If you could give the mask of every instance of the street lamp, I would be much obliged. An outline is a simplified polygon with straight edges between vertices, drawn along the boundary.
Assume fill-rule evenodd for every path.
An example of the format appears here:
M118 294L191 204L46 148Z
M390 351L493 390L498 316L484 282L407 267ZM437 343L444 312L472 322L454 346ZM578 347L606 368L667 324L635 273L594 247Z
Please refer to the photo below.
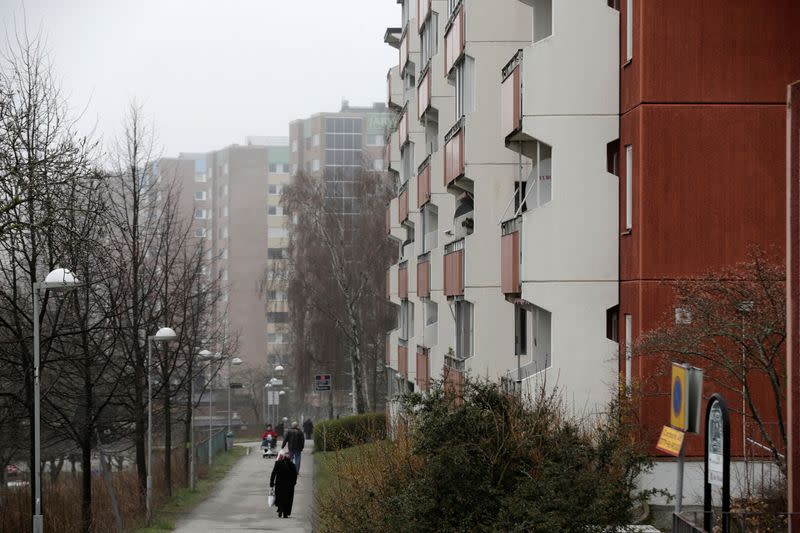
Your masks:
M228 418L227 431L226 438L231 432L231 383L232 365L241 365L243 362L243 360L237 357L228 359L228 379L227 404Z
M148 406L148 430L147 434L148 444L147 467L146 505L147 521L149 525L151 517L152 477L151 467L152 451L152 385L151 372L152 346L153 342L165 342L175 340L177 336L174 330L168 327L162 327L157 331L155 335L149 336L147 346L148 350L147 355Z
M275 368L275 371L280 372L284 370L284 367L282 365L278 364Z
M41 464L41 433L40 420L41 416L40 397L40 329L39 317L40 311L39 290L44 293L48 290L68 290L83 284L68 269L56 268L46 276L44 282L34 282L32 286L33 298L34 359L33 363L34 413L34 460L31 466L34 482L34 513L32 519L32 525L33 533L43 533L43 524L40 462Z
M210 467L212 464L212 454L213 450L212 446L213 416L213 400L214 402L211 374L209 371L208 387L210 396L209 407L209 422L208 424L209 428L208 451L208 463ZM199 354L200 358L205 360L214 359L218 356L207 350L202 350Z

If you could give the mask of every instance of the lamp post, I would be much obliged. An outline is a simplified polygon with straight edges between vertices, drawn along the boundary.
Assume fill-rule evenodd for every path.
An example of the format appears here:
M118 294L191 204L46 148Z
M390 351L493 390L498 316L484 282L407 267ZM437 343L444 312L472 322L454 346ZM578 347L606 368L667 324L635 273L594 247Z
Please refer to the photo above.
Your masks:
M271 401L270 390L269 390L272 386L269 382L264 385L265 392L264 393L264 423L267 424L271 414L269 406L271 405Z
M34 483L32 527L33 533L43 533L43 528L41 477L40 465L41 461L41 434L40 377L40 327L39 318L40 310L39 291L45 292L49 290L67 290L82 285L72 272L63 268L56 268L46 276L44 282L34 282L32 286L33 298L33 330L34 338L33 385L34 403L33 408L34 422L34 459L31 468Z
M148 442L147 463L146 498L146 512L148 525L151 519L152 479L151 463L152 457L152 381L151 376L152 346L153 342L165 342L175 340L177 336L174 330L168 327L162 327L153 335L147 337L147 371L148 393L148 423L147 438Z
M210 467L212 464L212 454L213 450L212 446L213 416L213 400L212 377L210 371L209 372L208 388L210 397L209 402L209 417L208 428L209 432L208 445L208 463ZM216 356L207 350L202 350L199 354L200 358L205 360L217 358Z
M231 383L232 365L241 365L243 362L243 360L237 357L228 359L228 372L227 403L228 419L227 428L227 432L226 436L231 433Z

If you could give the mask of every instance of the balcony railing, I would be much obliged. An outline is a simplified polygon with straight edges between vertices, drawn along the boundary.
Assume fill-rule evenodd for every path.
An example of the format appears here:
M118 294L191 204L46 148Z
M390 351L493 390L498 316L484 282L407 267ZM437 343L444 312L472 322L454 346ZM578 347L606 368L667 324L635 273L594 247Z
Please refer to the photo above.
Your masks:
M464 175L465 170L464 165L464 116L458 121L445 136L445 158L444 185L447 187L458 178Z
M418 116L421 120L425 113L429 108L431 104L431 86L430 61L421 74L417 89L417 98Z
M402 375L406 380L408 377L408 350L407 346L402 343L399 343L398 348L398 373Z
M462 374L461 376L455 376L456 378L460 378L463 382L463 372L466 370L465 359L449 354L445 354L444 359L444 364L445 370L455 371ZM449 376L446 375L446 381Z
M416 359L416 383L418 388L423 391L428 391L430 376L429 355L429 349L418 345Z
M520 131L522 126L522 66L523 50L520 49L501 71L502 80L501 91L501 132L505 139L511 135Z
M447 297L464 296L464 240L460 239L445 246L443 266L444 272L444 292Z
M408 299L408 265L407 261L404 261L399 264L398 271L398 297L401 299Z
M408 120L408 112L407 105L402 110L398 126L398 140L399 148L402 148L407 143L409 139Z
M521 261L520 258L520 237L521 217L517 217L502 224L501 249L501 289L504 294L512 294L516 295L521 293L520 272Z
M408 45L409 37L408 28L407 25L403 32L401 39L399 51L399 72L401 77L402 77L406 67L409 60L409 43Z
M427 20L429 14L431 10L431 4L432 0L419 0L417 5L418 9L417 17L418 23L418 31L420 31Z
M418 169L417 182L417 207L422 208L431 198L430 171L430 156L428 156Z
M465 17L463 5L460 3L454 10L446 26L444 39L445 43L445 59L444 63L445 67L445 76L448 76L451 71L463 54L465 47Z
M431 271L430 254L424 254L418 257L417 268L417 296L420 298L430 298L430 275Z
M407 220L409 216L409 208L408 189L407 184L404 184L400 192L398 200L398 220L400 224L401 224Z

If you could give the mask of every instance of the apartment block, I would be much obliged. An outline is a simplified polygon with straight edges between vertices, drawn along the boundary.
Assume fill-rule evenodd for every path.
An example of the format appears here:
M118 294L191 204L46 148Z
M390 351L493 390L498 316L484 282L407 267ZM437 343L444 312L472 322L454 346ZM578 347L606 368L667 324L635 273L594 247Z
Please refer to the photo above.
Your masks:
M394 392L425 387L428 379L441 373L457 382L465 374L502 380L511 387L558 386L569 406L578 413L596 413L624 384L630 387L655 375L654 364L631 353L634 341L675 313L669 281L744 261L751 245L782 253L785 247L786 86L800 77L800 42L794 32L800 21L800 5L790 0L761 3L628 0L402 0L402 27L387 29L385 41L398 50L399 60L387 73L387 102L399 114L384 157L401 186L387 210L387 231L402 249L400 261L388 271L388 297L400 307L399 328L388 334L387 362L396 376ZM638 406L646 441L652 444L668 419L670 382L666 378ZM733 415L733 455L742 457L747 435L740 416ZM689 438L686 451L689 458L702 454L702 440ZM671 463L658 465L649 486L659 486ZM719 389L707 379L704 395ZM768 401L765 389L755 401ZM726 390L733 403L742 400Z
M277 262L285 258L288 244L286 224L287 220L279 205L282 188L290 181L289 146L287 137L247 137L244 145L236 144L207 153L182 153L176 158L162 158L157 165L162 178L175 179L180 188L180 209L192 220L192 236L197 239L203 239L209 265L207 275L222 282L222 299L218 308L219 320L223 322L230 336L238 335L238 349L236 355L253 367L284 362L289 339L287 330L286 285L284 276L270 276Z

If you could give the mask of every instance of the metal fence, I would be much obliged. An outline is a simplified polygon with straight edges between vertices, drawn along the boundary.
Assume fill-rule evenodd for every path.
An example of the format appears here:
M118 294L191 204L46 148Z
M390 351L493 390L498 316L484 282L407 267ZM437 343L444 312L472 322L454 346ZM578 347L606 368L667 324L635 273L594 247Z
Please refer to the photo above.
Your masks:
M705 533L702 527L695 525L694 521L686 516L677 514L673 514L673 522L672 533ZM700 513L701 521L702 519L702 513Z
M211 448L212 458L222 452L226 450L226 437L227 428L215 430L217 431L212 434L211 441ZM206 439L195 444L195 449L194 451L197 465L207 464L209 460L209 438L207 437Z
M724 514L715 509L712 519L712 531L722 530L723 522L728 533L784 533L787 529L790 515L786 513L762 512L745 512L737 511ZM707 533L702 526L704 515L702 511L691 513L673 514L673 533ZM800 513L792 513L795 522L800 523Z

